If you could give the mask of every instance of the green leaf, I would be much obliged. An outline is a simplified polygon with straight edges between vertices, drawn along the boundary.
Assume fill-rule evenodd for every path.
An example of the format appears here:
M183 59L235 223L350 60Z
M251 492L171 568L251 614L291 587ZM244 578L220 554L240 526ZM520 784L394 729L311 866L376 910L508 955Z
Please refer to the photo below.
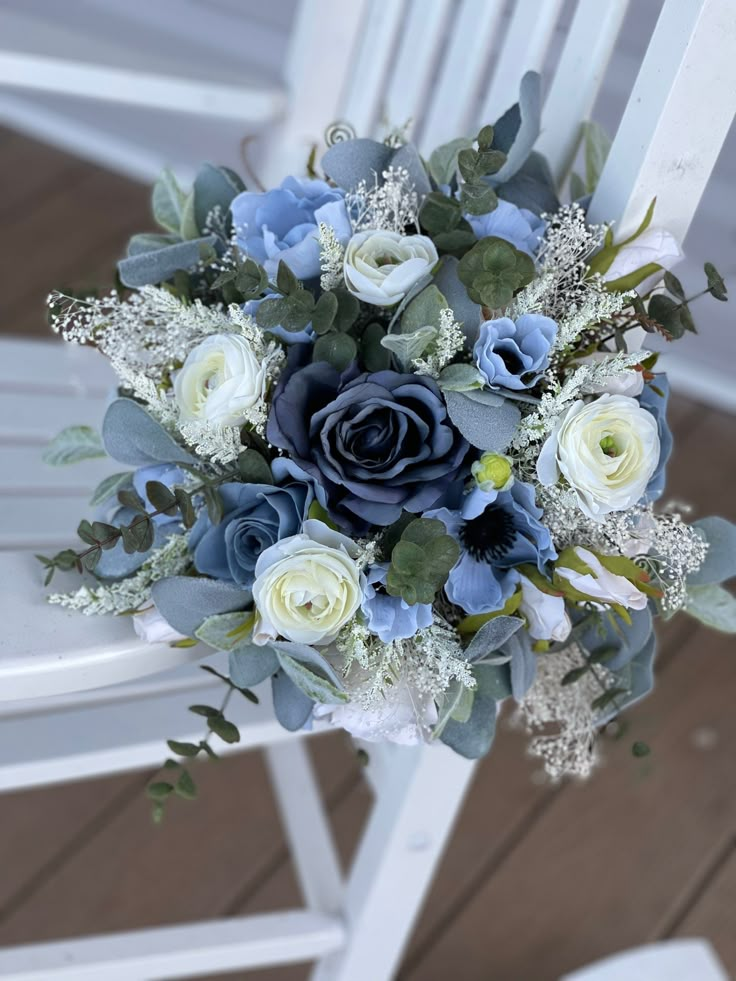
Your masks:
M686 301L686 295L683 286L678 278L668 270L665 271L663 279L665 288L680 301Z
M494 237L489 237L480 241L459 261L457 269L459 278L465 286L471 300L481 305L494 309L506 306L511 302L515 293L533 280L535 273L534 263L530 256L521 252L504 240Z
M174 788L176 795L184 799L193 800L197 798L197 789L195 783L188 770L182 770L178 780Z
M584 666L578 667L571 670L566 673L561 680L561 686L567 686L575 683L588 674L590 668L589 664Z
M570 183L569 187L570 191L570 196L573 201L581 198L586 195L586 187L585 183L579 174L573 172L570 176Z
M347 331L356 321L360 313L360 304L356 297L348 291L342 290L333 290L331 294L337 298L338 304L338 309L334 326L341 332Z
M331 704L338 702L343 703L348 701L348 695L339 689L330 681L312 670L304 663L299 661L282 651L277 651L277 656L280 664L284 671L293 683L312 700L317 702Z
M650 755L651 749L648 744L642 741L635 741L631 748L632 755L637 758L642 758Z
M440 388L446 391L466 391L484 388L485 379L475 366L467 364L451 364L444 368L440 374L438 382Z
M88 426L72 426L66 428L53 438L43 452L42 458L45 463L54 466L67 465L79 462L83 460L104 457L105 451L100 435L92 428Z
M614 280L609 280L605 282L605 288L610 292L631 292L641 283L646 279L651 276L661 272L662 268L658 263L650 262L627 274Z
M685 327L681 318L681 306L668 296L664 294L656 294L650 298L648 306L648 315L659 323L673 339L678 339L684 335Z
M149 798L155 801L163 801L174 792L174 788L172 784L164 781L150 783L147 788L147 794Z
M430 284L413 298L406 307L401 318L401 333L406 334L412 334L417 330L426 326L439 328L441 321L441 312L449 306L448 301L441 292L434 284Z
M191 494L181 487L176 487L174 491L175 500L180 512L183 524L188 530L195 524L196 516L192 500Z
M208 517L213 525L217 525L222 520L223 514L223 505L222 500L217 488L210 486L206 486L203 491Z
M185 198L181 213L179 235L184 241L196 239L200 237L200 233L195 216L195 197L193 189Z
M593 700L591 704L593 709L598 710L602 709L612 704L621 696L629 694L625 688L615 687L608 690Z
M473 141L466 137L460 137L442 145L434 150L429 158L428 167L431 176L437 184L451 184L456 175L458 167L458 155L460 151L472 147Z
M717 584L698 586L689 586L685 610L689 614L710 628L726 633L736 633L736 598L724 588Z
M333 328L333 325L338 312L338 300L334 293L328 292L322 295L316 304L312 317L312 325L315 332L319 335L325 334Z
M220 714L220 710L213 707L199 704L189 706L188 710L194 714L206 718L210 718Z
M355 341L350 335L342 333L330 333L319 337L313 346L312 358L313 362L327 362L339 371L343 370L357 357L357 346Z
M383 339L386 335L384 327L379 323L375 322L367 325L360 339L359 351L361 359L366 370L370 372L375 372L391 368L391 352L381 344Z
M245 299L255 298L261 295L268 286L268 277L265 269L252 259L248 257L236 272L235 277L235 285Z
M303 330L311 320L315 303L313 295L306 290L301 289L281 300L281 314L280 325L291 332L297 332ZM256 318L261 308L265 303L257 310Z
M91 496L90 501L90 506L97 506L117 495L118 491L131 485L132 481L132 472L122 472L111 475L100 482Z
M483 182L476 183L465 183L462 188L460 201L463 211L472 215L484 215L494 210L497 206L498 200L495 190L489 185Z
M419 214L420 225L425 232L432 235L453 230L458 227L463 220L462 209L459 201L448 197L440 192L431 192L425 199Z
M590 121L582 125L583 134L586 182L586 192L591 193L596 189L602 170L609 153L611 145L611 140L607 132L597 123Z
M166 168L160 175L154 185L152 192L152 209L154 218L158 224L172 234L179 236L181 227L182 215L185 204L186 196L179 186L176 177L170 169Z
M134 489L132 488L119 490L117 495L119 503L124 507L132 509L141 513L146 513L146 506L142 499Z
M411 542L423 548L427 546L439 538L446 535L445 526L441 520L429 518L419 518L410 522L403 531L402 536L402 540Z
M220 711L216 715L207 717L207 724L209 729L225 742L229 744L239 743L240 739L240 733L236 725L226 719Z
M472 710L474 691L466 688L458 679L453 679L443 696L441 707L438 716L438 720L432 731L432 739L439 739L448 723L451 719L457 722L467 722Z
M146 483L145 488L147 498L156 510L162 511L169 515L174 515L177 511L177 505L176 498L172 490L162 483L154 480Z
M417 328L412 333L386 334L380 341L381 346L393 354L397 360L402 370L408 370L413 360L419 358L431 345L437 338L439 333L436 327L428 325Z
M243 481L248 483L274 485L274 479L269 464L257 450L250 448L240 453L237 460L238 470Z
M264 329L270 329L281 325L282 321L282 317L286 315L285 301L281 298L266 298L258 307L255 317L257 324Z
M195 637L214 649L220 651L228 651L232 650L242 643L250 634L255 616L251 613L235 612L210 616L204 620L195 632Z
M174 740L167 740L167 744L171 751L177 755L188 758L197 756L200 751L200 747L196 744Z
M136 552L142 553L147 551L152 547L154 535L153 522L147 518L137 518L127 526L121 526L121 532L125 553L130 554Z
M288 296L298 292L301 288L298 280L288 265L283 260L279 262L277 271L276 284L279 290Z
M726 302L728 298L726 285L722 277L715 267L711 262L706 262L704 266L704 271L707 278L708 288L712 296L718 300Z

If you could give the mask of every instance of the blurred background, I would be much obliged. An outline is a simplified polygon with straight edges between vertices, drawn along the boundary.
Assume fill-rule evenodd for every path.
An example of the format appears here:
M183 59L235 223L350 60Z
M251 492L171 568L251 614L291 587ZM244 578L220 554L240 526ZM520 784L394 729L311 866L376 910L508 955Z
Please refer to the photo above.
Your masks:
M736 712L736 671L732 641L678 617L661 631L658 689L605 738L605 766L588 784L550 787L524 755L523 738L502 725L490 757L483 762L400 974L401 981L546 981L616 950L669 936L706 936L731 972L736 972ZM329 70L322 69L326 97L321 113L303 117L304 138L277 155L280 120L297 94L287 76L299 27L299 0L127 0L125 6L105 0L0 0L0 214L5 244L0 271L0 334L47 338L43 299L52 287L108 286L130 234L151 229L148 183L169 164L185 184L204 158L273 183L305 159L330 119ZM199 803L171 808L163 831L151 826L142 773L0 797L0 945L296 905L299 898L260 755L248 754L202 768ZM736 339L732 306L703 299L693 309L702 335L681 341L664 357L675 391L670 413L677 444L669 475L669 497L692 502L696 515L719 513L736 520L734 441ZM736 295L736 135L731 131L685 244L686 260L676 272L689 288L700 289L703 261L713 260ZM345 858L351 854L369 803L354 752L342 736L314 739L312 748ZM661 6L660 0L632 2L593 116L614 133ZM403 124L401 93L390 90L380 105L368 102L357 72L343 103L360 107L363 136ZM575 4L563 1L542 75L548 78L561 49ZM96 80L82 69L94 64L117 69L126 97L104 98L109 72ZM502 48L509 2L482 52L490 69ZM428 77L412 129L419 141L430 136L425 106L432 100ZM407 18L436 7L384 0L385 16ZM432 144L459 134L463 122L449 116L432 124ZM299 966L247 975L270 981L288 981L307 976ZM632 738L651 744L651 757L635 760L629 753ZM324 63L336 24L326 28L324 50L301 53ZM446 18L455 14L452 0L435 8ZM674 167L682 148L672 147Z

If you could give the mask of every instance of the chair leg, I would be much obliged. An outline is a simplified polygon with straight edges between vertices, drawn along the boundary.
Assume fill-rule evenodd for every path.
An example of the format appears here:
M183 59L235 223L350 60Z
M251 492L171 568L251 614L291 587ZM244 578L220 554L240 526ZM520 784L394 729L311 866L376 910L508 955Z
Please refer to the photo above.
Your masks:
M312 981L389 981L393 977L474 771L474 765L443 746L402 747L396 746L376 746L375 753L390 753L374 806L346 884L345 914L348 937L346 948L317 962L311 977Z

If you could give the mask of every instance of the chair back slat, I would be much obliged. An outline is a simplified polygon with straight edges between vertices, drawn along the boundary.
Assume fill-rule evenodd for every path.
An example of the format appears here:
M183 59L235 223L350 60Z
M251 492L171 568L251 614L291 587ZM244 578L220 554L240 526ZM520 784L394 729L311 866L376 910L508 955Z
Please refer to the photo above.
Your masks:
M541 72L562 4L562 0L545 0L544 4L535 0L517 0L505 38L494 68L492 79L481 105L480 113L476 121L477 127L496 119L518 99L520 79L528 69Z
M573 161L580 141L581 123L589 117L605 75L630 0L608 0L602 6L598 0L579 0L544 107L543 128L537 147L547 158L556 179L560 182L564 179Z
M732 0L666 0L659 18L589 210L591 221L618 218L618 235L630 233L642 219L654 195L657 199L654 221L683 241L736 112L736 19Z
M444 35L448 15L454 5L452 0L411 0L407 16L403 27L393 70L387 86L385 104L385 121L390 127L402 126L409 120L416 122L423 108L426 95L430 87Z
M441 144L461 135L470 135L473 127L472 109L480 91L489 60L488 54L505 5L503 0L461 0L454 22L447 48L418 138L419 149L424 153L428 153Z

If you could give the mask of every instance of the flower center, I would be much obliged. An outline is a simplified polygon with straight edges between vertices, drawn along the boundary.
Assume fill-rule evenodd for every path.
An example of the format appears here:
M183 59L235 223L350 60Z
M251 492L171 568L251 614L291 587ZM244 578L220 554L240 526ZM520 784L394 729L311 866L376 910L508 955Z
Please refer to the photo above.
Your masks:
M512 515L501 506L491 504L482 513L464 524L461 533L462 544L473 560L489 562L500 560L511 548L515 540L516 530Z
M613 458L618 457L620 450L616 443L615 438L611 435L607 435L601 439L599 444L602 451L606 456Z

